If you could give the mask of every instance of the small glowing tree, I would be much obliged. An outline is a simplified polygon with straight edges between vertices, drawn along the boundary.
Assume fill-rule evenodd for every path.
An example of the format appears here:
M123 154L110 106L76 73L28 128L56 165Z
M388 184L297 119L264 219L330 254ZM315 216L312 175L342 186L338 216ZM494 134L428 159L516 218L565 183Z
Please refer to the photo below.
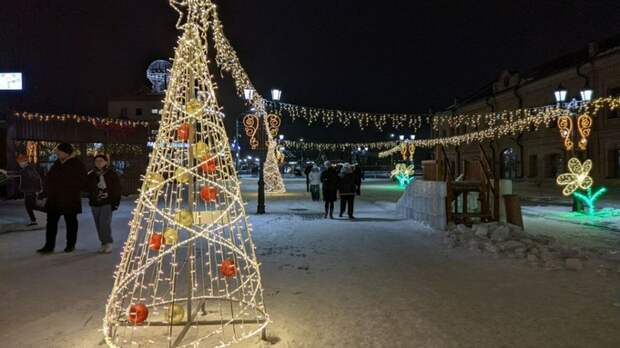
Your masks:
M414 179L415 170L414 165L408 165L404 163L398 163L395 168L391 173L391 177L396 179L401 187L404 187L410 184Z

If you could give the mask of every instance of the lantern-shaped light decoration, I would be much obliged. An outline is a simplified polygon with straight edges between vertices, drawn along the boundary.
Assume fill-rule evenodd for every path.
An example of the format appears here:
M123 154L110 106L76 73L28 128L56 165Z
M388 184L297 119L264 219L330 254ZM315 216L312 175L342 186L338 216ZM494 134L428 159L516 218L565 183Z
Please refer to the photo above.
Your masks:
M554 92L554 96L557 104L559 105L565 102L567 93L567 91L563 86L561 83L556 90Z

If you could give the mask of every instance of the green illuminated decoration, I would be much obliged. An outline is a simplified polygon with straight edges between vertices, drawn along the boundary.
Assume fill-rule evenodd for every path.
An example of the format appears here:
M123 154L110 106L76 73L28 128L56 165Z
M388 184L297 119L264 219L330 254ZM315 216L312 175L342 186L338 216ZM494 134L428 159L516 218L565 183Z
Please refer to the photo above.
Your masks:
M591 214L593 214L595 210L595 205L597 200L606 192L607 192L607 188L601 186L596 192L592 193L592 189L588 188L585 194L578 192L573 193L574 197L580 200L589 208L588 211Z
M395 178L399 183L400 187L404 187L410 184L414 179L414 174L415 172L414 165L407 165L403 163L399 163L391 173L391 178Z

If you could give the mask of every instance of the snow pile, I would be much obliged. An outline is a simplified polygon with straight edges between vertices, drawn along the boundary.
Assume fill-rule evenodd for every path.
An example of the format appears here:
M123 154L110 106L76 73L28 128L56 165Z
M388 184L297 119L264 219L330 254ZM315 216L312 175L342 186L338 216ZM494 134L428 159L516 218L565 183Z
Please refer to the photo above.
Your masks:
M596 258L600 258L613 263L620 263L620 254L606 254L602 249L579 247L570 247L561 245L554 237L526 234L521 227L507 223L499 222L489 222L475 225L471 228L463 224L456 225L449 225L443 239L444 243L452 248L463 247L498 257L502 256L517 259L523 259L534 266L540 266L547 270L565 269L577 271L582 269L586 261ZM608 264L604 267L612 268Z

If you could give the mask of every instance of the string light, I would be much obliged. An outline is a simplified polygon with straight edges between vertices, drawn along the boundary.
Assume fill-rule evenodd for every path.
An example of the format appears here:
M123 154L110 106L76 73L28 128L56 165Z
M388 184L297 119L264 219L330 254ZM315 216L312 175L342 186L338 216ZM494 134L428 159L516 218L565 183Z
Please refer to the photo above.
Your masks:
M400 143L397 141L374 142L344 143L320 143L303 141L305 142L298 141L284 140L283 143L286 147L293 149L328 151L346 151L351 149L364 148L368 148L369 150L373 150L390 148Z
M278 147L277 143L274 139L277 135L281 122L280 117L276 115L271 114L264 117L265 127L268 130L267 135L267 154L263 170L265 188L265 192L270 193L284 193L286 190L279 168L279 162L275 152L278 151Z
M244 204L229 145L207 60L207 31L216 9L211 0L171 1L170 5L187 19L177 25L183 30L177 45L160 126L130 225L130 232L123 249L103 321L104 340L111 347L144 347L148 346L185 347L225 347L261 333L269 321L264 305L259 265ZM178 130L183 123L188 125L187 137L180 138ZM225 274L221 271L225 264L234 264L234 274L227 266ZM200 194L207 187L208 199L202 199ZM187 146L170 146L180 142Z
M574 192L573 196L580 200L587 205L589 209L588 214L594 214L596 207L596 203L601 196L608 191L606 187L601 187L594 193L592 193L592 189L588 188L585 195L579 192Z
M13 114L15 117L29 121L48 122L52 121L57 122L64 122L87 123L98 128L134 128L141 127L148 128L151 124L146 121L135 121L111 118L109 117L102 117L86 116L74 114L45 114L25 112L17 112Z

